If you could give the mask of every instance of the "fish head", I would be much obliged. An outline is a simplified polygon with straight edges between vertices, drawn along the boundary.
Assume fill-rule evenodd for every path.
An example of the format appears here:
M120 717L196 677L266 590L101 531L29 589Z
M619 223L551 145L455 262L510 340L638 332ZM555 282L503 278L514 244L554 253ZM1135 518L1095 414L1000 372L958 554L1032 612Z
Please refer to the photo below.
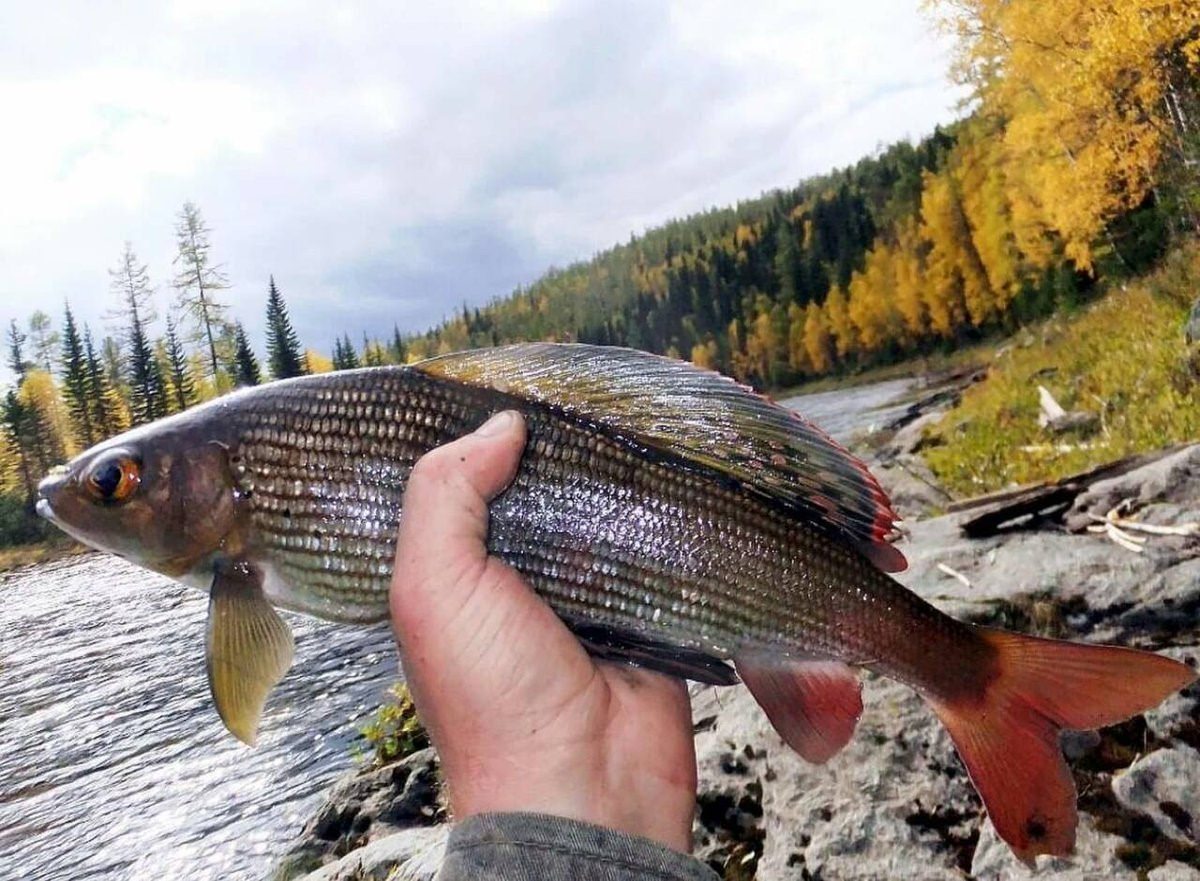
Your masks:
M123 434L89 449L64 466L55 469L39 483L36 512L79 541L174 578L200 572L236 535L238 503L225 445L190 420L167 419Z

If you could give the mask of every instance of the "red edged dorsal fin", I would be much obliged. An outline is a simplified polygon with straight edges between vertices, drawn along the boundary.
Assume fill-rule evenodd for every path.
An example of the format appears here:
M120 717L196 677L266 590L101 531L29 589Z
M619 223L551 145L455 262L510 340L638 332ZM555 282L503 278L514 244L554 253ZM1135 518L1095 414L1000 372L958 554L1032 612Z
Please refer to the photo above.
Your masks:
M614 435L728 478L750 491L790 511L830 537L851 544L885 571L900 571L907 565L902 553L888 542L896 517L885 494L866 466L812 423L728 378L685 362L629 349L578 344L529 343L443 355L412 366L415 370L542 403L602 426Z
M783 740L807 761L818 764L828 761L850 740L862 711L861 684L854 670L846 664L834 661L773 662L768 659L735 658L737 671Z

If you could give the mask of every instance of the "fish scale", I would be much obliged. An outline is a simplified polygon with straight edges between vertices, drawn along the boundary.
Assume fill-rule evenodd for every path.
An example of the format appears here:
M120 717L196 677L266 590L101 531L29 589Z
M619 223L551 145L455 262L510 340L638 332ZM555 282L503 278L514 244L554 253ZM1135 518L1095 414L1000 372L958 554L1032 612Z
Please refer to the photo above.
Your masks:
M252 408L228 407L223 417L237 439L234 474L252 512L253 542L260 543L291 587L286 606L344 621L382 620L387 614L387 595L404 485L415 461L428 450L472 429L495 410L511 406L524 412L529 430L526 451L513 485L492 505L488 549L523 573L561 616L622 630L659 633L676 645L726 657L751 647L860 662L878 653L880 636L895 639L894 627L843 627L838 620L866 606L909 607L954 633L956 623L916 600L859 556L758 498L662 455L650 460L631 442L552 408L409 369L386 369L308 377L302 385L281 385L276 393L255 395Z

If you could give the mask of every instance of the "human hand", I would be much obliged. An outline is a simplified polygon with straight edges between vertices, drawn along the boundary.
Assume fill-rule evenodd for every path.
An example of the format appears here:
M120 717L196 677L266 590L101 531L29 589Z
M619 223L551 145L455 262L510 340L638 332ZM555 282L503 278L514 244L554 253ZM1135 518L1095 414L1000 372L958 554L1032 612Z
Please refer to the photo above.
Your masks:
M485 812L537 812L579 820L650 838L686 853L691 849L696 773L690 706L684 682L652 672L593 660L563 623L515 570L487 553L488 503L513 480L525 442L525 424L517 412L499 413L474 433L427 453L416 465L406 488L391 595L391 615L416 708L438 750L453 812L459 819Z

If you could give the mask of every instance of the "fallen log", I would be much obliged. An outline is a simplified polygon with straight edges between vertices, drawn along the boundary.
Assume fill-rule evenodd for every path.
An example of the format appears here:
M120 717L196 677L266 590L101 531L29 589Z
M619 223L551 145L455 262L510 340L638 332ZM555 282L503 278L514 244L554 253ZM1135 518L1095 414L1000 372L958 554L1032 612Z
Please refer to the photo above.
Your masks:
M897 431L927 413L940 409L947 409L958 405L963 390L985 377L986 371L979 368L972 368L949 375L944 382L939 382L935 390L914 401L901 413L883 425L883 431Z
M1156 461L1181 449L1185 445L1179 444L1151 452L1133 455L1060 479L993 493L954 502L947 506L948 513L959 513L983 508L982 512L959 525L962 533L968 537L982 538L1044 522L1058 520L1071 506L1079 495L1096 482L1118 476Z

